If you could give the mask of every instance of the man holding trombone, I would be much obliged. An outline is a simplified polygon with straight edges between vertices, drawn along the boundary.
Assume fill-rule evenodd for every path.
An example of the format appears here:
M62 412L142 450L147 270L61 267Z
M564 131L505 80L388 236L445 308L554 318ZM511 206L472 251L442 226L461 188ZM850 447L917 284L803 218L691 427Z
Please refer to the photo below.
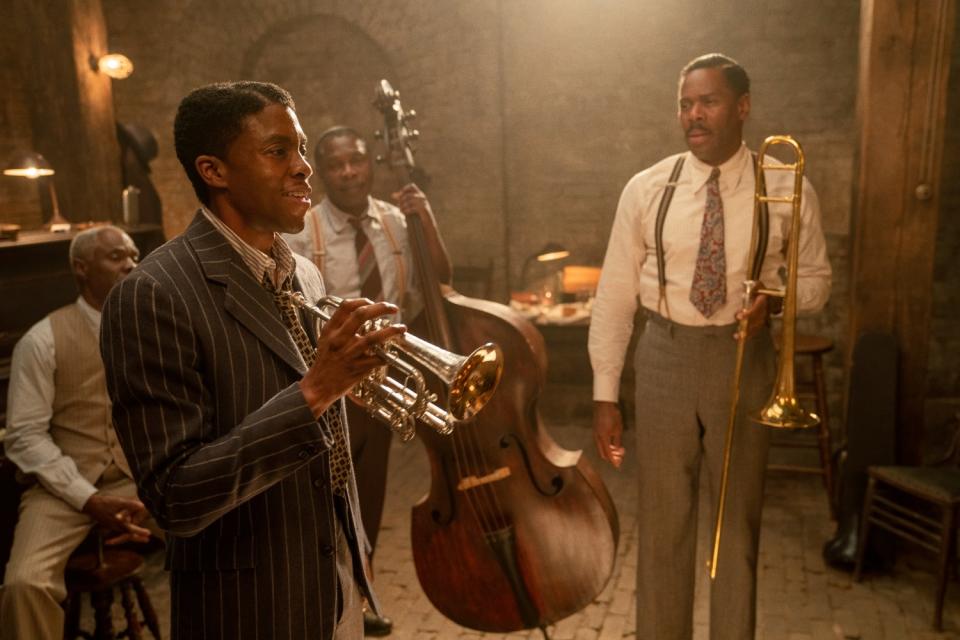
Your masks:
M775 355L767 321L780 299L758 294L743 305L741 292L746 279L778 285L794 213L788 203L771 203L754 223L755 157L742 141L743 126L750 112L749 78L742 66L724 55L708 54L689 62L680 73L678 117L689 151L665 159L633 177L624 189L616 212L592 316L589 347L594 374L594 435L600 456L618 468L626 454L617 399L619 382L638 299L647 319L636 348L636 447L639 473L637 620L637 639L692 638L700 470L707 473L712 517L718 504L739 334L737 321L744 320L742 375L734 434L720 565L710 602L710 638L754 638L757 555L769 432L742 419L744 413L762 406L774 381ZM828 299L831 277L815 191L804 181L801 196L796 296L798 310L808 312L819 310ZM772 195L793 192L792 174L766 171L766 191ZM758 241L751 247L754 225Z

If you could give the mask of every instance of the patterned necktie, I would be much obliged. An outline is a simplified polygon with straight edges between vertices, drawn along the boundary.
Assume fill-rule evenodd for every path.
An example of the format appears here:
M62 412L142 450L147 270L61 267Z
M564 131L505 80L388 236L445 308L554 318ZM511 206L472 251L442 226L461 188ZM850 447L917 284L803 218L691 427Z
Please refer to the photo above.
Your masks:
M341 406L338 400L320 418L328 427L334 438L334 445L330 454L330 467L331 485L334 491L343 495L349 477L352 472L350 455L341 414ZM285 325L289 331L308 368L315 362L316 352L301 322L297 308L286 293L275 291L268 280L265 284L274 297L275 304L280 311Z
M690 294L690 302L708 319L726 300L726 265L725 261L723 205L719 189L720 168L713 168L707 183L706 205L701 230L700 244Z
M355 230L355 246L358 265L359 280L361 284L360 296L375 301L383 300L383 290L381 277L373 246L363 228L362 223L363 217L350 217L350 222Z

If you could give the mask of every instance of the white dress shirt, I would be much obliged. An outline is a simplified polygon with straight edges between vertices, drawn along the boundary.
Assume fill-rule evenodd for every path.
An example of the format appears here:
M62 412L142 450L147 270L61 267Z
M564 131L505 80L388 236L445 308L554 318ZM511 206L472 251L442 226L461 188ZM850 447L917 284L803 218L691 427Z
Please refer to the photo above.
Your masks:
M81 475L73 459L65 455L51 437L50 429L55 391L54 375L56 368L55 344L50 318L45 317L30 328L14 347L11 363L7 410L7 428L3 443L6 455L24 473L33 474L48 491L79 510L97 489ZM80 296L77 301L95 336L99 336L101 314Z
M350 222L351 215L339 209L326 196L320 204L310 209L304 230L297 234L283 236L293 251L314 261L321 270L327 290L330 294L344 298L359 298L361 287L355 245L356 231ZM394 320L400 321L402 317L413 318L422 307L422 296L416 284L415 272L407 231L406 217L398 208L383 201L368 196L368 207L362 218L361 224L373 247L381 277L384 299L400 307L401 311ZM319 220L322 246L315 245L313 225Z
M724 214L724 243L727 273L726 302L708 319L691 303L689 298L700 242L700 234L706 202L706 183L713 168L688 152L662 230L666 282L665 305L660 305L655 232L656 217L663 191L679 154L667 158L634 176L625 186L618 205L592 311L589 348L594 375L594 400L616 402L620 377L638 303L682 325L699 326L732 324L741 305L743 285L748 275L748 261L753 220L755 178L752 153L743 144L734 156L720 167L719 185ZM831 274L822 228L819 203L813 187L804 179L802 197L797 296L797 307L799 312L813 312L821 309L829 297ZM785 242L789 235L792 212L791 204L769 203L769 239L760 278L767 287L783 286L779 271L785 264ZM793 172L766 170L767 195L791 195L793 190Z
M207 219L224 237L231 246L239 255L258 283L262 284L268 279L275 290L282 290L287 284L287 280L293 276L296 270L296 264L292 251L280 234L274 232L274 240L270 254L263 252L244 241L240 236L218 217L205 207L201 211Z

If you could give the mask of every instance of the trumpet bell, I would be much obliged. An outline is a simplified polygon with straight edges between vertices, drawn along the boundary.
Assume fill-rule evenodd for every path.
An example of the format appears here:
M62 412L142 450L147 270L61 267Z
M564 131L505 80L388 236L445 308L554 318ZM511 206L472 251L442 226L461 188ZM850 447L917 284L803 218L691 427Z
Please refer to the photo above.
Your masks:
M817 414L805 410L799 403L796 397L791 395L783 395L775 393L763 408L749 415L750 420L761 425L773 428L789 430L797 430L815 427L821 422Z
M503 368L503 357L500 348L492 343L486 343L465 357L449 387L447 409L454 418L459 421L468 420L478 413L493 395L499 383Z

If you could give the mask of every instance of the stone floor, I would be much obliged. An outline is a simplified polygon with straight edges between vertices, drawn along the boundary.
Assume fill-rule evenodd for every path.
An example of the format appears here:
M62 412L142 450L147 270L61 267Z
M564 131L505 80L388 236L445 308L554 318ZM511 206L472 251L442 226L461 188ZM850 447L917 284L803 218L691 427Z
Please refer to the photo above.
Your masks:
M944 618L945 633L937 634L930 630L934 576L924 555L913 553L901 557L891 574L867 576L861 584L852 584L849 575L824 566L819 548L834 533L822 487L817 477L771 472L768 480L762 530L758 606L758 638L776 640L907 640L960 638L960 590L954 581L949 588ZM428 464L423 448L416 443L402 445L395 441L391 456L387 503L377 556L377 588L387 614L395 620L394 639L541 638L539 630L506 635L477 633L454 624L437 612L420 589L411 557L409 537L409 507L429 490ZM636 563L636 511L632 497L635 470L630 454L620 472L597 464L588 431L581 427L551 428L551 433L562 446L571 449L581 448L602 475L617 505L622 529L618 559L609 583L596 600L580 612L548 628L553 640L635 638L634 578ZM169 608L161 556L149 558L146 580L166 631ZM699 583L695 620L695 639L706 640L708 633L706 597L709 582L704 571ZM701 556L705 558L707 523L701 529Z

